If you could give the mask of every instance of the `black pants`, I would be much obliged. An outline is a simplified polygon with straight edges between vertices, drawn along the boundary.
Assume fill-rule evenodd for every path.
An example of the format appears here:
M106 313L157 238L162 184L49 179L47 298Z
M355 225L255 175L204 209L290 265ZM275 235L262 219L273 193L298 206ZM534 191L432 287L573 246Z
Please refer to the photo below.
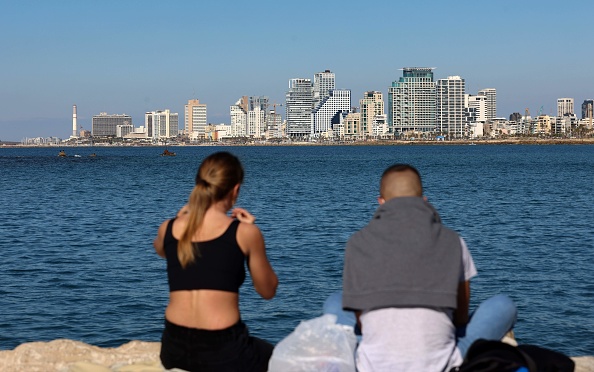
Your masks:
M263 340L254 337L250 337L247 328L244 323L240 321L236 324L226 329L213 331L189 328L177 325L165 320L165 328L162 336L160 358L163 365L166 369L178 368L188 371L267 371L268 362L272 354L273 345Z

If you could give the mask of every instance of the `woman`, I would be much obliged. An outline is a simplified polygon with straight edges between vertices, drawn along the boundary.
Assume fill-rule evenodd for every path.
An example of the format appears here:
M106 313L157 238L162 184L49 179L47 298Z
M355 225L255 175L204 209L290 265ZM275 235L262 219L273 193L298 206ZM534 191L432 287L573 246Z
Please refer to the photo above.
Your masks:
M255 217L241 207L233 209L230 216L226 214L235 204L243 178L243 169L237 157L227 152L218 152L207 157L199 168L194 189L191 193L188 204L181 209L176 218L163 222L154 241L154 247L158 255L167 259L167 268L170 291L170 300L165 313L165 324L160 355L163 366L168 369L175 368L192 371L265 371L273 348L271 344L249 335L246 327L240 318L238 290L245 278L245 261L248 266L255 289L265 299L270 299L275 295L278 279L267 258L262 234L254 223Z

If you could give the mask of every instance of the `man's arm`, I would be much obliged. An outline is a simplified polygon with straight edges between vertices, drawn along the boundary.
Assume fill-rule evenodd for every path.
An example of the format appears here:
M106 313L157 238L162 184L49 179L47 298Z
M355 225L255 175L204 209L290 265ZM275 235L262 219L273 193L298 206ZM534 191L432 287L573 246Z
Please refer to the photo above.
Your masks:
M470 283L468 280L459 283L457 297L457 309L454 311L453 322L456 327L462 326L467 324L469 320L469 313L470 291Z

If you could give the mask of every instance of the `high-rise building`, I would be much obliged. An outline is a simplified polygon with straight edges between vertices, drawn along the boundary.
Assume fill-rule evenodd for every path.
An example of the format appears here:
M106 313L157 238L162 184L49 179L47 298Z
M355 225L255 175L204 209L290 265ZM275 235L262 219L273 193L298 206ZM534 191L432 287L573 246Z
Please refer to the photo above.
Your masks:
M360 109L360 125L362 134L367 136L376 134L374 133L375 127L379 121L385 121L385 116L383 94L378 91L368 91L364 93L363 98L359 101Z
M404 74L398 81L394 81L389 89L388 104L388 123L391 133L398 134L411 131L418 132L430 132L435 130L436 107L435 102L435 83L433 79L433 68L411 68L407 67L402 69Z
M328 96L324 97L318 104L316 108L312 112L313 122L312 135L318 134L326 132L333 127L333 124L339 124L342 119L342 115L348 113L351 108L351 101L350 90L335 89L330 91Z
M312 122L313 94L311 79L295 78L289 80L289 89L286 95L286 102L285 106L286 116L286 135L293 137L306 136L310 135L312 131Z
M127 125L132 125L132 118L130 115L122 114L108 114L103 112L98 115L94 115L92 118L92 126L91 130L94 137L99 137L103 136L110 137L115 137L117 134L117 126L120 125L129 126Z
M574 99L572 98L558 98L557 101L557 117L562 117L566 115L574 115Z
M178 113L171 113L169 109L164 110L159 110L145 113L145 127L147 130L147 137L155 139L164 139L173 138L177 136L179 132L179 122Z
M249 110L249 100L248 96L242 96L234 105L230 106L231 132L232 136L237 137L245 137L247 134L247 113Z
M184 130L186 135L193 139L200 138L204 139L205 133L205 129L207 125L207 104L201 104L198 99L191 99L185 106Z
M487 103L488 97L484 95L479 95L475 96L467 94L465 94L465 107L471 109L467 110L474 118L474 122L486 123L487 119Z
M325 72L319 72L314 74L313 93L314 108L317 108L325 98L329 96L331 91L335 89L335 74L328 70L323 71Z
M488 89L483 89L478 92L478 95L487 97L486 102L486 119L487 121L495 119L497 116L497 109L496 88L486 88Z
M447 79L438 79L436 89L436 130L444 135L448 135L449 138L460 138L466 136L465 101L465 81L459 76L449 76Z
M231 127L233 136L244 137L242 136L257 137L262 137L265 135L266 127L266 117L268 102L268 97L262 96L244 96L230 107Z
M594 118L594 101L593 99L584 100L582 104L582 119L590 119Z

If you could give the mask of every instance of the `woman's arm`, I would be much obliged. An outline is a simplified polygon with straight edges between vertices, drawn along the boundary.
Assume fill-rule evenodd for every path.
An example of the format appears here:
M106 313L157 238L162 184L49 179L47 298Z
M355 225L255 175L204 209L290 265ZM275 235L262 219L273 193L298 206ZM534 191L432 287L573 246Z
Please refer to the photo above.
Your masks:
M278 283L278 279L274 271L267 258L264 240L262 235L258 227L251 223L241 222L238 228L237 236L238 244L246 254L248 258L248 267L251 275L255 290L265 299L271 299L275 294Z
M164 239L167 227L169 220L165 220L160 226L158 230L157 235L154 240L153 245L155 250L158 255L164 258L167 256L165 256L164 245Z

